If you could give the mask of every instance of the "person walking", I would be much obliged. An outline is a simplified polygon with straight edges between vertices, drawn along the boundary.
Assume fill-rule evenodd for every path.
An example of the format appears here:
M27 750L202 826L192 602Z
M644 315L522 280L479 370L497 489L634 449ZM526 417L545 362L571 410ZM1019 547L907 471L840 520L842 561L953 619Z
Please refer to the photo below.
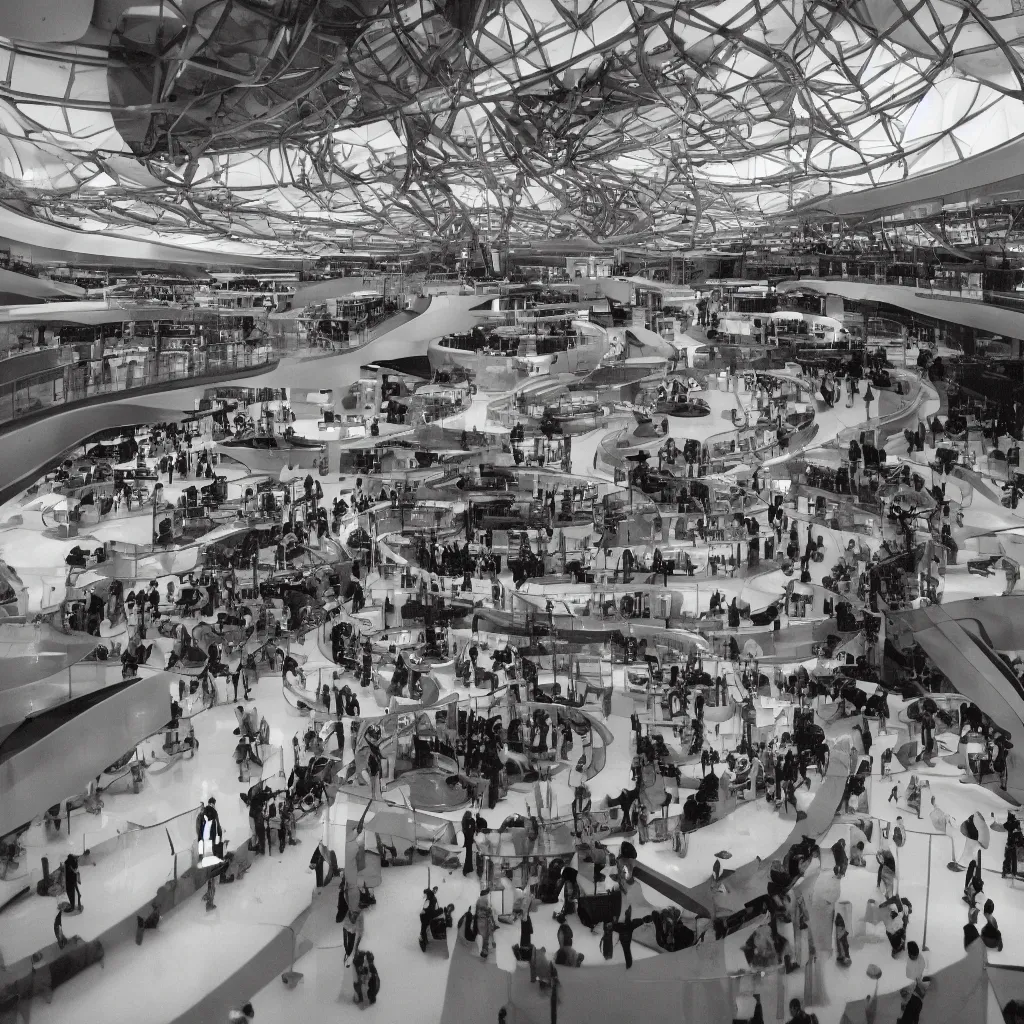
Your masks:
M419 945L422 951L426 951L427 943L427 933L431 922L438 913L439 905L437 897L437 886L423 890L424 898L424 905L419 917L420 923Z
M375 1004L377 996L380 990L380 978L374 962L374 956L372 952L366 952L364 957L365 987L368 1003L371 1006Z
M850 966L852 962L850 955L849 940L849 933L842 915L837 913L835 917L836 961L840 966L846 967Z
M556 967L552 965L550 971L550 1024L557 1024L557 1010L560 999L560 978Z
M614 924L613 929L618 934L623 952L627 970L631 968L633 961L631 950L632 937L635 930L644 925L653 921L653 914L633 921L632 916L632 907L628 907L623 920Z
M981 938L986 946L1001 952L1003 948L1003 941L994 912L994 902L989 898L984 905L983 912L986 922L981 931Z
M481 959L486 960L494 944L494 931L498 928L487 890L482 890L475 907L476 927L481 940Z
M348 888L346 878L342 873L339 889L335 922L340 924L344 922L349 912L350 906L348 898Z
M784 787L784 800L781 810L784 815L788 809L791 805L795 814L797 807L795 797L795 792L796 784L794 778L791 776L785 780Z
M517 900L516 911L520 918L520 947L525 948L532 946L533 927L532 920L532 908L535 897L528 887L523 890L522 897Z
M907 958L906 969L906 977L913 983L926 988L930 981L927 975L927 962L917 942L908 941L906 945Z
M968 863L966 871L963 900L971 907L975 907L978 894L983 890L980 862L981 856L980 850L976 858L972 857Z
M880 905L890 907L887 919L883 923L891 947L892 957L896 958L903 952L906 942L906 935L910 912L910 903L905 899L901 899L898 895Z
M884 849L876 852L876 859L879 865L876 880L876 887L882 887L887 901L892 899L896 885L896 866L895 857L889 849Z
M355 953L362 938L364 929L361 909L357 905L350 908L343 924L343 937L345 956L344 961L346 968Z

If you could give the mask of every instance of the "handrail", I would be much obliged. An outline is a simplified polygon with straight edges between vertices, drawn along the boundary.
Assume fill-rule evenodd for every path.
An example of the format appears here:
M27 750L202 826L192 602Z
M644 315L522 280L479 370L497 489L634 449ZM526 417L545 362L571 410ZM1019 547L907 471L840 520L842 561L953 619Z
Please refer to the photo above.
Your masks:
M878 274L811 275L814 280L854 282L913 289L916 297L943 299L949 301L968 302L1015 310L1024 310L1024 294L997 290L982 286L964 288L959 278L927 278L900 276L890 279L884 273ZM878 300L884 304L886 300Z

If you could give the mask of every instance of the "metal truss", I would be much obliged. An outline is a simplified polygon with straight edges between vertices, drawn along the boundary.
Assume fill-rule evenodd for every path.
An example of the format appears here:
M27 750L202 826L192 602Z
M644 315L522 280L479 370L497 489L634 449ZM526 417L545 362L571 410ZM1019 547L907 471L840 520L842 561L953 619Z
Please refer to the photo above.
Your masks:
M498 245L570 238L607 245L655 244L682 250L712 238L738 237L814 198L899 180L994 147L1022 131L1024 3L1013 0L468 0L161 0L132 8L122 0L96 0L89 32L76 42L0 42L0 193L9 208L68 228L220 248L250 242L270 254L364 249L389 251L424 249L446 242L486 241Z

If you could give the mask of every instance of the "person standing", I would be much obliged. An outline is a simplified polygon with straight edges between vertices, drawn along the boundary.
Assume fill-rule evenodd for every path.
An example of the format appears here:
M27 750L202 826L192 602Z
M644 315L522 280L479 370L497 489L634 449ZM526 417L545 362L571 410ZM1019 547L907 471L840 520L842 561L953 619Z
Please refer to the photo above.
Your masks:
M571 927L567 922L564 914L557 914L556 919L559 923L557 934L557 943L559 948L567 947L571 947L573 942L573 932Z
M470 875L474 869L474 838L476 829L474 816L468 809L464 814L461 822L465 852L465 861L463 871L464 876Z
M77 902L77 909L80 913L83 908L79 884L80 880L77 857L73 854L69 854L65 861L64 867L65 875L65 888L70 905L68 910L75 911Z
M831 847L835 861L834 872L837 878L843 878L847 871L849 864L849 860L846 850L846 840L841 838Z
M1005 824L1006 838L1002 868L1002 875L1004 879L1007 875L1016 876L1018 872L1018 856L1017 845L1021 837L1021 829L1019 820L1012 812L1008 812Z
M372 744L369 744L370 748L367 758L367 773L369 777L371 799L380 799L381 793L381 789L382 759Z
M898 814L892 833L892 841L894 846L898 849L902 848L905 844L906 838L906 834L903 821L902 816Z

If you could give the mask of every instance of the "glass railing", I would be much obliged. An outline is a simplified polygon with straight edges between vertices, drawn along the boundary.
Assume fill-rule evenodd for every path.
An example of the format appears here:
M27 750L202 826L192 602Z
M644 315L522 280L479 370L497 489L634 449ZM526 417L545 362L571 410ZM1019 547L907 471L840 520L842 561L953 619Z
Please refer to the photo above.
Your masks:
M103 396L113 396L174 383L203 380L275 365L279 358L276 348L264 343L254 346L242 342L196 350L186 359L184 353L174 352L100 370L97 362L86 366L65 364L12 380L0 386L0 426L49 411L56 411Z
M910 288L919 296L991 305L1012 310L1024 311L1024 292L1003 291L966 285L954 279L935 279L911 277L898 277L887 279L880 275L849 274L845 275L815 275L814 280L843 281Z

